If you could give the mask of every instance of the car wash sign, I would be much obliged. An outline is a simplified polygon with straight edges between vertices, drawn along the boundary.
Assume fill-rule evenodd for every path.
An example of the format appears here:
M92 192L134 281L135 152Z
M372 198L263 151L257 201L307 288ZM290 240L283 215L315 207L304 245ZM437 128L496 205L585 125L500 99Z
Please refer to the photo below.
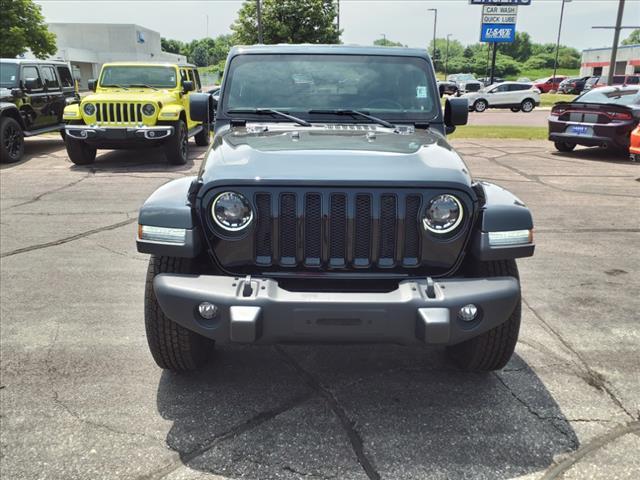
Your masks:
M481 25L481 36L480 40L483 42L509 43L514 41L515 35L518 7L517 5L491 4L483 4L482 10Z
M527 6L531 4L531 0L469 0L469 4L484 5L488 4L501 5L513 5L517 6L518 5Z

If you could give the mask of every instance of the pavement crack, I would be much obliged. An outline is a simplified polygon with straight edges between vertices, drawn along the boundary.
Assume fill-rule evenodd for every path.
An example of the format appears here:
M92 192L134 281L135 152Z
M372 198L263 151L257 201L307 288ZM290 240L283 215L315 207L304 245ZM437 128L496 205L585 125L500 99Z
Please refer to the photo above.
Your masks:
M306 370L287 352L281 346L277 345L273 348L280 354L284 360L305 382L310 387L320 395L326 402L338 419L350 442L355 455L359 463L370 480L379 480L381 477L377 471L372 461L365 452L363 440L359 432L356 430L354 421L350 419L345 409L340 403L334 393L324 386L311 373Z
M220 443L226 440L234 438L263 424L292 409L305 402L315 395L315 392L309 391L294 397L288 401L271 409L263 411L240 423L233 426L227 430L213 436L197 445L193 448L185 452L179 452L179 458L155 471L137 477L137 480L146 480L161 479L177 470L182 466L186 466L206 453Z
M0 258L4 258L41 249L43 249L68 243L82 238L102 232L122 227L128 225L137 221L137 218L130 218L130 219L83 232L72 236L53 241L21 248L0 254Z
M51 189L35 196L29 200L10 206L5 210L8 210L34 203L40 200L44 197L51 194L59 192L68 188L70 188L93 176L92 172L82 177L62 186Z
M604 376L592 368L584 358L571 344L568 340L567 340L529 304L523 296L522 301L533 314L538 321L542 323L550 333L552 333L561 343L579 362L574 362L582 371L577 374L587 383L594 388L607 394L614 404L624 412L628 416L634 420L633 414L626 408L622 402L613 391L611 386L607 382Z
M567 471L583 458L587 455L603 447L619 438L628 434L634 434L638 435L640 432L640 421L634 421L615 428L604 434L593 439L569 455L563 460L550 468L540 480L553 480L561 477Z
M566 429L569 422L566 418L558 416L546 416L541 414L532 407L511 388L497 372L493 372L494 375L510 395L519 403L525 407L528 412L539 420L547 422L569 442L571 449L577 449L579 445L577 438L572 433L570 428ZM562 427L556 422L563 422L564 427Z

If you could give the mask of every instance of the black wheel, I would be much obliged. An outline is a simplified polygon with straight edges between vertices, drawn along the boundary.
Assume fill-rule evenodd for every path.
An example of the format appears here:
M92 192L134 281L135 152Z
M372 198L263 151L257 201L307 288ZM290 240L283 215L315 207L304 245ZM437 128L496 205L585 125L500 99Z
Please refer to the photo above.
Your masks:
M519 298L516 307L506 322L486 332L479 336L447 348L447 352L450 358L462 368L466 370L477 371L491 371L503 368L512 356L517 342L519 332L521 316L521 299ZM475 266L475 274L480 277L512 276L519 279L518 269L515 260L499 260L501 261L478 262Z
M478 99L474 104L474 107L475 111L481 113L483 112L487 109L488 105L486 101L482 99Z
M61 131L60 129L60 135L63 141L66 139L66 132L63 128Z
M528 113L532 111L535 107L535 102L530 99L526 99L524 100L523 100L520 107L523 112Z
M210 126L207 124L202 124L203 127L202 131L195 135L195 142L197 146L208 146L210 142Z
M153 287L153 280L156 275L162 273L180 273L184 274L192 272L190 259L151 256L147 273L145 291L145 324L148 346L155 361L159 367L177 372L193 371L205 364L214 346L214 342L179 325L167 318L162 311L157 301Z
M556 141L558 142L554 142L554 145L557 150L561 152L570 152L574 150L576 146L576 144L575 143L560 141Z
M77 140L68 136L65 139L65 145L69 157L72 162L77 165L87 165L92 164L95 160L97 151L96 147L94 147L81 140Z
M510 110L515 113L519 112L521 110L520 107L511 107Z
M168 162L173 165L185 165L188 159L188 139L187 128L185 124L182 120L172 123L174 130L174 134L169 138L165 144L165 153Z
M10 117L5 117L0 119L0 161L3 163L11 163L19 161L22 157L24 152L24 135L21 125L14 119Z

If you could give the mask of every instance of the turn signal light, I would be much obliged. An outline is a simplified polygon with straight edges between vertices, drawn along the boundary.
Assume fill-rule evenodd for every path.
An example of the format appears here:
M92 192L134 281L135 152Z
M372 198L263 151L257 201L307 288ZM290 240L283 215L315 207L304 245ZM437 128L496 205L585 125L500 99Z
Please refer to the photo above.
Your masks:
M533 230L518 230L514 231L488 232L490 246L506 246L521 245L533 243Z
M138 239L144 241L167 244L180 245L184 245L186 241L186 229L162 227L143 225L139 224L138 229Z

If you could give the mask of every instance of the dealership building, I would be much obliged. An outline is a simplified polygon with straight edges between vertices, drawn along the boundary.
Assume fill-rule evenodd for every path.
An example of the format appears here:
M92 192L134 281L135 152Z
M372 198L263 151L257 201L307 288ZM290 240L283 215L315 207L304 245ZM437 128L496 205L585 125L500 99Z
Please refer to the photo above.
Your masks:
M581 68L580 73L581 76L608 76L610 67L611 53L611 48L599 48L595 49L587 49L582 52ZM634 74L640 74L640 44L621 46L618 49L614 73L615 75Z
M86 89L88 79L97 78L102 64L117 61L141 61L183 63L187 61L185 56L162 52L161 48L160 33L135 24L68 23L48 23L49 30L56 35L57 51L50 59L60 60L70 63L74 75L79 81L80 89Z

